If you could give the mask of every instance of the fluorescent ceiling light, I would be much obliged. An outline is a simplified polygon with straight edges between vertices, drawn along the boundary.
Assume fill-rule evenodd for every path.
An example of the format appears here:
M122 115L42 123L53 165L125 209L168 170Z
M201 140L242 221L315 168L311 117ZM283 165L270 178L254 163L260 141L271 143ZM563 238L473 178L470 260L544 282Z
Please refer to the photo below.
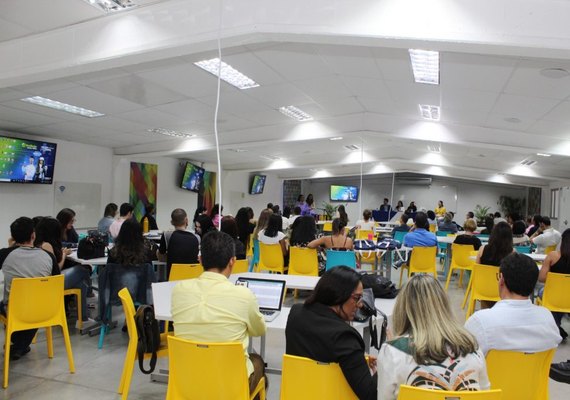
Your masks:
M337 137L334 137L328 139L331 141L338 141L343 139L343 137L341 136Z
M136 6L133 0L83 0L91 5L105 12L112 12L125 10L132 7Z
M359 146L355 145L345 145L347 146L343 146L347 149L352 151L359 150L360 148Z
M275 156L269 155L260 155L259 157L262 159L269 161L273 161L280 160L280 158Z
M290 105L291 106L284 106L279 108L279 111L283 114L289 117L298 121L308 121L313 119L313 117L298 108L294 106Z
M95 111L76 106L71 105L39 96L34 96L32 97L24 98L20 100L22 101L50 108L57 110L66 112L91 118L96 117L104 116L105 114Z
M534 160L526 159L520 162L522 163L519 164L526 166L531 166L535 164L537 162Z
M441 145L438 143L430 143L432 144L428 144L427 147L430 152L439 153L441 153Z
M247 89L261 86L253 80L231 66L217 58L199 61L194 63L194 64L217 77L219 71L221 72L220 77L222 80L240 89ZM220 67L220 61L221 63L221 70Z
M537 156L545 157L549 157L551 156L550 154L542 153L536 153Z
M234 149L228 149L228 151L231 151L237 153L242 153L250 151L246 149L236 148Z
M416 49L409 49L409 53L414 77L416 83L421 83L437 85L439 84L439 52Z
M419 104L419 108L421 116L425 119L428 120L435 121L439 121L441 115L439 106L429 105L425 105Z
M149 129L146 131L153 133L159 134L167 136L180 138L184 138L188 139L196 136L197 135L183 133L163 128L152 128L154 129Z

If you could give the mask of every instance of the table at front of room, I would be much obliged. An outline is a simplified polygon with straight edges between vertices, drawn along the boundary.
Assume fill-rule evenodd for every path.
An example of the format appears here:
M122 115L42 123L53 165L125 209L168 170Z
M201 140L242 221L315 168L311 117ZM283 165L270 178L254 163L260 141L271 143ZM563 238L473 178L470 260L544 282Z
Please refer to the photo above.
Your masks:
M171 308L171 293L177 281L168 282L152 283L152 289L155 312L155 316L157 320L163 320L172 321ZM320 277L311 277L283 275L262 273L241 273L231 275L229 279L234 282L240 277L267 279L283 280L287 281L286 288L290 289L313 290ZM284 306L278 316L275 320L266 323L268 332L276 332L281 335L284 335L290 308ZM389 322L394 308L395 299L375 299L376 308L380 309L387 315ZM368 353L370 346L370 335L368 323L355 323L352 324L362 335L366 345L366 350ZM260 355L265 361L266 345L266 337L264 335L260 337ZM267 368L265 372L280 374L281 370L274 368ZM382 323L382 318L379 316L377 325L379 329ZM164 380L155 375L151 379L160 381ZM253 345L253 338L250 338L250 352Z

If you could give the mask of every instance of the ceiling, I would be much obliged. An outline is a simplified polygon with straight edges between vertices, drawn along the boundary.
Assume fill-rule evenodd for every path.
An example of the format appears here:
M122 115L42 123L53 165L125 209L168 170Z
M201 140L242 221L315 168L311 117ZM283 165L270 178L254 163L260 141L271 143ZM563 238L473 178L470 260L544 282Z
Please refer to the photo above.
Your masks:
M404 171L526 185L543 185L570 177L570 75L552 79L544 75L543 69L558 68L570 71L570 61L450 52L440 53L440 86L414 83L407 49L324 44L320 43L267 42L222 49L223 60L259 83L259 87L240 91L222 81L218 125L223 170L274 171L284 178L319 177L357 174L362 172L373 174ZM119 155L162 155L208 163L216 163L214 128L217 78L193 65L196 61L216 57L215 52L193 54L24 85L0 88L0 130L110 147ZM65 7L69 12L57 13L47 9L30 14L30 4L45 6L44 2L9 0L0 5L0 42L68 25L92 18L101 18L101 12L80 1L54 0L50 7ZM104 113L103 117L85 118L19 101L34 94ZM279 113L278 107L293 105L312 115L313 121L297 122ZM427 123L419 114L418 104L441 105L441 121ZM147 132L153 128L163 128L197 135L193 139L182 140ZM441 144L441 153L428 152L427 144ZM519 165L524 159L537 161L531 168ZM361 148L351 152L346 145L356 145ZM536 156L538 152L549 153L551 157ZM279 157L273 161L260 156ZM340 136L344 139L335 141L329 139Z

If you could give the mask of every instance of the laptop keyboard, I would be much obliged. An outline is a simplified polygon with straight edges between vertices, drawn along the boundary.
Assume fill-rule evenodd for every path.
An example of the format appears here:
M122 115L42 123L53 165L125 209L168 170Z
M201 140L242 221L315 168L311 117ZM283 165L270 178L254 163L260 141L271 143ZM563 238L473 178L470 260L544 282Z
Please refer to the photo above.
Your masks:
M276 311L264 310L260 310L260 313L264 315L273 315L275 312Z

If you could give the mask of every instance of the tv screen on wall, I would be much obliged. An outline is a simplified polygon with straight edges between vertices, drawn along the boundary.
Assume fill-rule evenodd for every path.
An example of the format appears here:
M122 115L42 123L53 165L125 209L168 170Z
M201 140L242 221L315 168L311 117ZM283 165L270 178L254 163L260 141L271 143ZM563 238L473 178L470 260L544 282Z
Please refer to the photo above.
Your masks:
M330 200L333 201L354 202L358 202L358 189L356 186L352 186L330 185Z
M185 168L181 184L181 188L185 189L190 191L199 192L203 184L205 170L187 161Z
M253 176L250 193L252 195L260 194L263 193L266 177L265 175L257 175Z
M27 139L23 139L4 136L0 136L0 182L4 182L42 184L50 184L53 182L57 145L54 143Z

